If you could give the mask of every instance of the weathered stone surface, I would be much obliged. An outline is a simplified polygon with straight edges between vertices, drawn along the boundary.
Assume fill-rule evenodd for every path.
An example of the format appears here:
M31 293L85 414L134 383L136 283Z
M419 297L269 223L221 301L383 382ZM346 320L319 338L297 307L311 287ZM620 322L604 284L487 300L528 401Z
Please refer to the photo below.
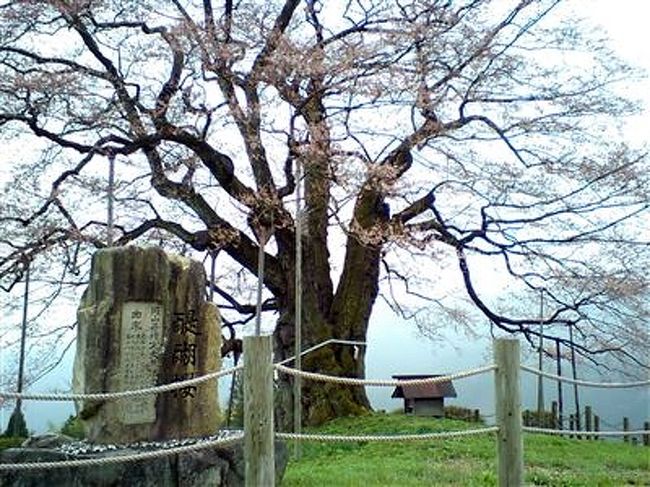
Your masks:
M55 448L75 440L73 438L63 434L55 433L44 433L46 434L32 436L26 439L21 445L24 448Z
M16 472L0 472L0 487L171 487L237 487L244 486L244 475L245 467L242 444L237 444L229 447L201 450L195 452L153 459L87 468L58 468L53 470ZM129 450L124 450L74 456L50 449L32 449L20 448L0 451L0 463L19 463L39 461L58 461L85 458L99 458L136 452ZM276 442L276 485L280 485L288 460L287 448L284 443Z
M205 300L205 273L201 263L184 258L169 255L157 248L120 247L97 251L93 258L90 282L79 305L77 348L73 376L73 390L78 393L105 392L139 389L190 378L219 370L220 364L220 321L216 308ZM156 440L211 435L217 431L219 420L216 380L212 380L197 386L167 393L106 401L85 401L77 403L78 414L83 421L88 440L97 443L126 443L142 440Z

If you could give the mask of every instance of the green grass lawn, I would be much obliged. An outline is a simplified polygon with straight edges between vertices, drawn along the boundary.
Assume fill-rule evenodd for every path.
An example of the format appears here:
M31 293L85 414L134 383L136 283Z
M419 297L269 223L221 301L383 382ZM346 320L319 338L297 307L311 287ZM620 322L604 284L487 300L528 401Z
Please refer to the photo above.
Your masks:
M290 460L282 487L377 486L496 486L496 450L494 433L476 436L427 441L382 443L369 442L339 443L303 443L301 460ZM525 459L525 477L527 485L596 487L601 486L650 485L650 448L625 444L621 441L583 441L541 435L525 434L524 441ZM410 417L394 414L374 414L360 418L341 418L309 432L352 435L423 433L450 430L476 428L478 424L461 421Z

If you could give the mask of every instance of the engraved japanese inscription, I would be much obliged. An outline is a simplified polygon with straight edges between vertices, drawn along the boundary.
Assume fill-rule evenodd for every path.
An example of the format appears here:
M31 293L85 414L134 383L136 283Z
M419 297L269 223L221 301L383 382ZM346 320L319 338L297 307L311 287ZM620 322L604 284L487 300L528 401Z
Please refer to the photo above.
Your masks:
M174 313L172 328L175 336L175 340L173 345L172 358L175 369L174 382L182 381L194 378L197 365L197 343L196 341L201 333L199 330L199 320L196 310L191 309L186 312L181 312ZM189 386L173 391L173 396L182 399L189 399L194 398L197 392L197 386Z
M123 304L121 314L120 366L119 371L121 390L129 390L140 389L156 385L163 347L163 338L162 329L163 325L162 306L156 303L131 301ZM124 424L139 424L153 422L156 418L155 404L157 395L153 394L120 400L121 412Z

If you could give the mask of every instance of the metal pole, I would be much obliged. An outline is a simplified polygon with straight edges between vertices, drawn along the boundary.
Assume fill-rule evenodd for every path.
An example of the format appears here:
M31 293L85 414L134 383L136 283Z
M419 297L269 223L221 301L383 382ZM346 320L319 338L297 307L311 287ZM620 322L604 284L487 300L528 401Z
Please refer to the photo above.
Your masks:
M215 277L216 265L217 251L212 251L211 254L210 283L208 296L210 302L214 302L214 289Z
M265 255L264 248L266 241L266 239L259 238L258 265L258 272L257 295L256 311L255 332L255 336L260 336L261 330L262 295L264 275L264 263Z
M573 334L573 324L569 324L569 339L571 343L571 353L572 375L573 379L577 381L577 375L575 353L574 341ZM574 383L573 387L574 389L575 413L575 429L579 431L581 429L579 396L578 389L578 385ZM580 439L579 434L576 438Z
M28 318L29 289L30 279L30 262L26 260L25 267L25 281L24 294L22 319L21 336L20 346L19 365L17 383L17 392L19 393L23 392L24 374L25 351L26 347L26 334ZM20 411L21 407L21 400L19 397L16 402L16 411Z
M114 186L115 156L112 152L108 154L109 164L108 185L107 196L108 201L107 204L107 246L112 248L113 244L114 214L113 216L114 192Z
M540 329L539 344L538 367L541 372L543 365L543 333L544 327L543 323L544 309L543 310L544 289L540 289ZM544 411L544 400L543 379L542 375L538 375L538 391L537 400L538 422L541 424Z
M563 392L562 381L558 381L558 429L563 430ZM556 351L557 375L560 376L562 375L561 360L561 347L560 340L556 338Z
M4 346L0 341L0 377L5 377L4 363L4 359L3 354ZM0 424L4 424L5 414L4 416L4 411L2 407L4 404L4 398L0 396ZM0 381L0 387L4 386L3 385Z
M302 178L302 167L300 161L296 160L296 204L295 243L296 247L295 252L295 323L294 339L295 367L298 371L302 369L302 356L301 352L302 342L302 222L302 213L301 202L302 194L301 190ZM294 376L294 389L293 393L294 401L294 433L300 433L302 420L301 383L301 376ZM294 444L294 454L296 458L300 458L300 440L296 440Z

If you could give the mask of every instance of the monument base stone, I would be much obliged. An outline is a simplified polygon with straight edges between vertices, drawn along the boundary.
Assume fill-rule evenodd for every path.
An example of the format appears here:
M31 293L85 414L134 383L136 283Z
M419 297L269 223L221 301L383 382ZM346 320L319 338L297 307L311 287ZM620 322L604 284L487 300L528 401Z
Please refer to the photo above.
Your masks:
M0 487L207 487L243 487L245 467L242 444L236 444L220 448L213 448L152 459L98 466L22 471L0 471ZM16 448L0 451L0 463L23 463L41 461L58 461L88 458L101 458L135 453L139 450L126 448L99 453L78 455L67 454L57 449ZM280 485L288 460L287 446L283 443L276 441L276 485Z

